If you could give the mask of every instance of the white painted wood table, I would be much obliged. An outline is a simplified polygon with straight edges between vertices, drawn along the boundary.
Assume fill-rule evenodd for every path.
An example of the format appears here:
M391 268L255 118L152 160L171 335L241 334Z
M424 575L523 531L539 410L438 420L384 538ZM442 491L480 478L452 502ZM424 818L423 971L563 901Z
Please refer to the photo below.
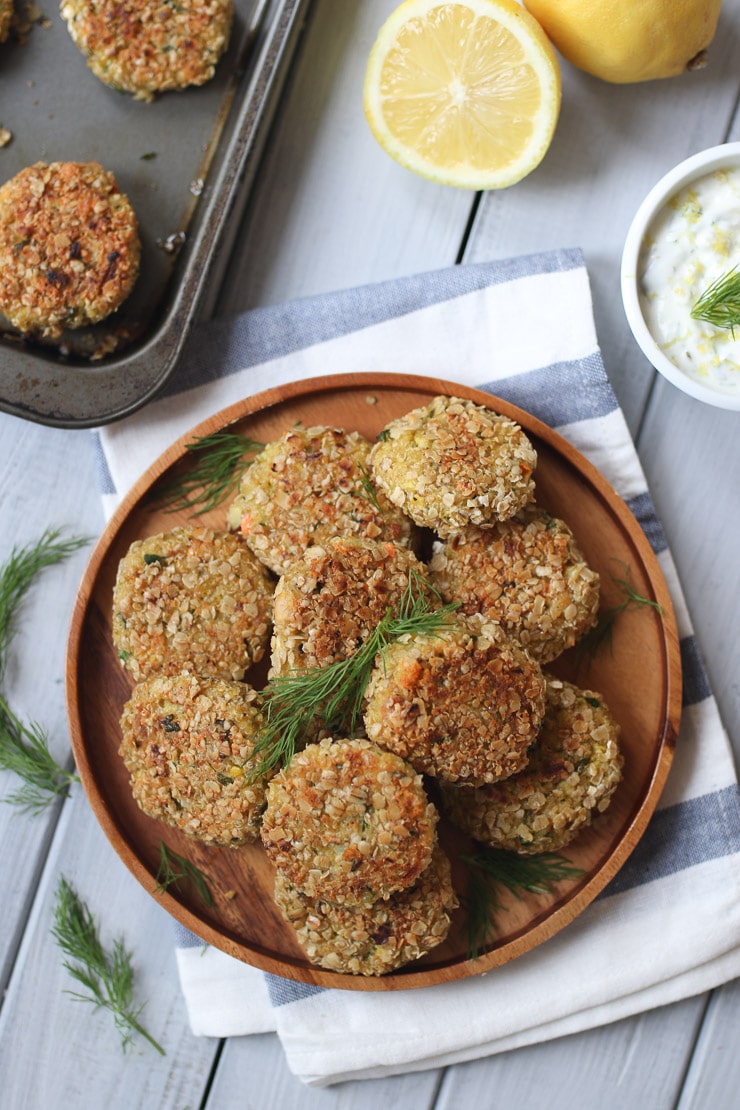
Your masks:
M568 246L582 246L591 276L597 327L606 367L633 432L681 577L721 713L737 749L740 742L740 638L737 634L740 522L740 416L693 401L654 375L629 335L619 296L619 259L630 218L648 188L677 161L702 148L740 137L740 0L726 0L707 70L678 79L639 86L608 86L563 64L564 104L554 143L539 170L510 190L480 197L426 183L398 167L377 147L364 122L360 95L364 64L377 28L396 0L314 0L243 224L232 239L224 287L210 299L218 315L299 296L445 266ZM289 1073L274 1035L218 1041L191 1036L179 990L169 930L162 911L119 862L77 787L71 798L36 819L0 805L0 1038L0 1106L5 1110L174 1108L408 1107L445 1109L473 1105L501 1110L646 1107L654 1110L737 1107L740 1087L740 987L738 983L601 1029L444 1070L310 1091ZM103 525L88 432L52 429L0 416L0 558L52 525L95 536ZM138 990L147 1000L146 1023L168 1051L164 1059L145 1049L123 1056L112 1022L63 993L70 984L49 931L54 893L62 871L135 952ZM18 713L47 724L55 757L70 763L63 688L66 627L86 555L45 573L26 601L6 682ZM2 776L0 795L11 789L10 776Z

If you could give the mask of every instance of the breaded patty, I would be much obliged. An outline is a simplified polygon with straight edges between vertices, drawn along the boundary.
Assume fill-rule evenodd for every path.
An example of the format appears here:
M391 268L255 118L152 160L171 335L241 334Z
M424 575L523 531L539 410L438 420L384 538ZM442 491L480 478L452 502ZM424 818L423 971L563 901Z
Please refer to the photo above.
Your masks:
M265 805L265 780L256 776L252 757L255 736L263 724L255 691L245 684L218 679L205 679L192 675L156 676L136 686L121 718L122 742L119 751L129 772L134 799L145 813L205 843L234 847L258 840L261 815Z
M228 46L233 18L233 0L178 0L174 3L163 0L62 0L61 12L73 40L85 56L89 67L100 80L119 91L132 93L138 100L151 101L156 93L202 85L213 77L217 62Z
M8 36L13 14L13 0L0 0L0 43L4 42Z
M594 815L606 809L622 776L623 759L619 749L619 728L599 693L581 689L570 683L547 676L547 698L545 715L538 740L532 747L528 766L524 771L498 783L473 789L452 785L442 786L445 809L452 821L476 839L492 846L525 854L560 850L591 822Z
M293 887L280 871L276 876L275 899L285 918L295 929L299 940L311 962L333 971L370 976L385 974L424 955L443 942L449 931L452 914L459 904L452 886L449 861L438 845L434 851L431 862L413 886L364 908L335 905L321 898L310 898Z
M369 478L370 443L357 433L324 426L294 428L262 451L243 474L239 493L228 512L229 527L241 530L255 554L277 574L283 574L312 545L321 544L336 536L354 536L374 541L385 540L408 545L412 526L410 521L390 502L382 491L375 490Z
M271 646L272 676L316 666L322 667L346 658L359 648L389 610L396 611L409 584L409 573L431 601L439 604L427 583L425 568L408 549L389 542L379 543L353 538L335 538L320 546L311 547L279 580L274 599L274 627Z
M369 905L413 884L428 866L436 840L437 811L425 793L421 777L403 760L364 739L325 739L300 751L268 786L268 804L263 818L262 839L267 855L290 883L307 896L345 905Z
M370 460L374 479L393 501L418 524L433 529L441 536L449 536L469 525L490 526L497 520L509 518L533 498L536 452L519 424L469 400L441 396L391 422L379 437L371 452Z
M77 328L98 322L113 313L129 295L138 276L141 251L136 216L126 196L119 191L114 175L95 163L56 162L47 164L40 162L21 171L0 188L0 312L19 330L58 339L64 328Z
M599 600L599 575L586 564L568 525L536 506L529 506L509 520L485 530L470 528L435 545L430 567L433 582L446 601L458 601L466 614L479 613L499 623L508 634L519 641L534 658L546 664L571 646L596 623Z
M454 625L431 637L414 636L391 645L377 664L367 689L364 721L368 737L407 760L417 771L448 781L462 780L473 786L496 781L523 769L527 763L527 750L537 735L545 708L545 682L539 666L519 646L504 636L496 625L473 618L460 618Z
M247 669L264 655L269 639L274 582L268 572L255 558L240 536L203 527L182 527L134 542L120 563L114 589L112 627L113 642L123 664L136 680L157 673L173 674L185 671L207 676L241 679Z

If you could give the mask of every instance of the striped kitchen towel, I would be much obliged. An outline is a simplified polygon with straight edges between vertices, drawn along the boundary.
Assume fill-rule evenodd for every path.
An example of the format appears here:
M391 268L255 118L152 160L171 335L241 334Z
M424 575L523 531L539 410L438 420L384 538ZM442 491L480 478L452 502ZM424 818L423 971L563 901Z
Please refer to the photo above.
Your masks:
M166 394L135 415L96 434L104 497L109 510L164 447L204 418L251 393L293 380L336 372L385 371L435 376L488 390L524 408L560 432L598 467L632 509L654 548L671 591L679 625L684 673L684 712L675 759L660 805L639 845L607 889L573 923L539 948L483 976L420 990L386 993L327 990L275 978L234 960L177 927L178 967L193 1032L220 1037L276 1030L292 1070L308 1084L323 1085L351 1078L387 1075L468 1060L582 1030L702 992L740 974L740 806L732 756L698 652L676 574L626 425L605 373L594 329L588 277L579 250L563 250L524 258L460 267L252 311L232 321L212 322L198 330ZM538 303L538 328L532 330L530 304Z

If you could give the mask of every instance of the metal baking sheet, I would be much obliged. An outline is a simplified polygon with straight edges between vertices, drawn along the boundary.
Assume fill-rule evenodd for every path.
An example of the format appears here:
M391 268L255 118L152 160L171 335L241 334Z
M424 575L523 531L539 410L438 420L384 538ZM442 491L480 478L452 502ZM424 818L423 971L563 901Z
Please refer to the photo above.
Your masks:
M109 423L136 410L160 390L173 371L193 319L200 294L212 273L221 234L242 208L310 0L235 0L235 20L229 49L219 63L214 80L200 87L164 94L149 104L107 87L93 75L62 21L56 0L49 0L53 8L30 26L24 37L0 44L0 127L12 132L12 141L0 150L0 183L37 161L97 161L115 174L122 192L127 194L138 216L142 243L141 272L133 293L117 313L94 327L65 332L61 345L45 345L19 338L0 318L0 409L20 417L58 427L90 427Z

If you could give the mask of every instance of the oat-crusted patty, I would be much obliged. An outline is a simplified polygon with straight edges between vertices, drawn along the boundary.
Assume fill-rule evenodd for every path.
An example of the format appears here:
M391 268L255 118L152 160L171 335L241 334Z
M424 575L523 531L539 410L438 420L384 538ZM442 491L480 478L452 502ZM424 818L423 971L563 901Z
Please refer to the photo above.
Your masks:
M489 529L469 528L444 542L436 542L430 566L433 581L446 601L458 601L464 613L479 613L499 623L508 634L519 641L534 658L546 664L571 646L596 623L599 600L599 575L586 564L568 525L536 506L529 506L512 518Z
M249 667L263 657L269 638L273 583L268 571L257 561L239 535L204 528L182 527L134 542L119 565L114 591L112 627L113 642L124 666L137 680L152 674L187 672L240 680Z
M338 538L310 548L279 580L274 599L274 627L272 639L272 676L316 666L322 667L346 658L359 648L389 610L396 611L412 576L420 589L426 589L430 602L435 598L427 583L425 568L408 549L389 542L379 543L353 538Z
M480 841L501 848L526 854L560 850L591 822L594 814L605 810L621 778L623 761L618 744L620 729L599 694L547 675L547 699L545 715L539 738L530 751L529 765L524 771L498 783L473 789L452 785L443 786L444 807L454 823Z
M276 876L275 899L285 918L295 929L300 942L312 962L333 971L370 976L387 973L424 955L443 942L449 931L452 914L459 904L452 886L449 861L438 845L434 851L431 862L414 885L368 907L337 906L319 897L309 898L293 887L280 871Z
M437 811L426 795L422 780L405 761L364 739L325 739L296 754L288 765L274 777L268 788L268 803L263 819L262 840L270 860L298 890L311 897L319 897L338 904L369 905L413 884L429 864L436 839Z
M326 426L291 429L279 440L268 445L246 470L241 481L239 494L229 509L228 518L230 528L240 528L255 554L277 574L283 574L312 544L320 544L335 536L355 536L371 540L388 540L408 545L412 524L388 499L382 491L374 489L369 477L370 443L357 433Z
M162 0L62 0L61 12L73 40L85 56L89 67L100 80L117 90L132 93L138 100L151 101L156 93L202 85L213 77L216 65L228 45L233 17L233 0L178 0L177 4Z
M116 310L129 295L138 276L141 250L136 216L126 196L119 191L114 175L95 163L56 162L47 164L40 162L21 171L0 188L0 312L22 332L36 332L57 339L65 328L76 328L99 322Z
M136 686L121 718L122 742L119 751L129 772L134 799L145 813L205 843L234 847L258 840L261 814L265 804L265 781L256 775L252 757L255 736L263 723L255 691L245 684L218 679L205 679L192 675L156 676Z
M4 42L8 35L12 19L13 11L13 0L0 0L0 43Z
M507 519L533 498L536 452L517 423L469 400L438 396L425 406L414 410L391 422L381 434L370 455L373 477L393 501L418 524L434 529L441 536L451 535L470 524L487 527L499 519Z
M473 786L496 781L525 768L528 748L538 733L545 706L545 682L539 666L518 645L507 639L496 625L471 618L462 618L435 636L415 636L390 645L375 668L366 692L365 725L368 737L407 760L417 771L448 781L462 780Z

